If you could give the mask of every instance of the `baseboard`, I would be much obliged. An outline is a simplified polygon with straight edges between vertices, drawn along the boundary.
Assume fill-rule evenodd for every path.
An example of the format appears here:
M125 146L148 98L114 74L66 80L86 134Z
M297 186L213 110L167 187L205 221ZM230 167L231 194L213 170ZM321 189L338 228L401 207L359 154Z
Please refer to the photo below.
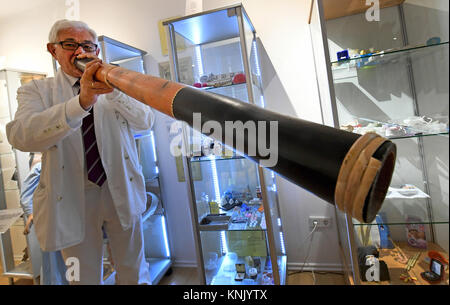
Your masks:
M314 270L315 271L324 271L343 272L343 269L344 271L342 264L332 264L312 263L306 263L303 267L303 263L288 263L287 265L287 269L291 271L300 271L298 270L310 271Z

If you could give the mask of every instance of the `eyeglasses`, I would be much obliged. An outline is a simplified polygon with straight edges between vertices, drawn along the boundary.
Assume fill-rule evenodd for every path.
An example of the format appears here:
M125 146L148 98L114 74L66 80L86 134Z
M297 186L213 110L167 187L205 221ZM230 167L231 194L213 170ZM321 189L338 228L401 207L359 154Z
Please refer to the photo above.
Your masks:
M97 50L98 46L97 44L91 42L83 43L78 43L74 41L61 41L56 43L61 45L63 49L68 50L74 51L78 49L80 45L86 52L94 52Z

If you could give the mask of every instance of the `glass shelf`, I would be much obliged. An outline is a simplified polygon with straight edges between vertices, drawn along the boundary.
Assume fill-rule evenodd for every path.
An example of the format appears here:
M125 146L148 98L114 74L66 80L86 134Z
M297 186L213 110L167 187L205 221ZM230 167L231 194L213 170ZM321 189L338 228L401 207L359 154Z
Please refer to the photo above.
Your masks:
M201 224L199 227L199 230L203 232L210 232L231 231L236 232L241 231L239 232L257 231L266 232L267 230L268 229L259 227L249 228L242 228L234 227L232 226L236 224L230 224L229 223L228 228L218 229L212 229L202 228Z
M417 138L435 136L448 136L449 134L448 130L447 132L437 133L425 133L412 135L396 136L388 136L382 135L382 136L392 140L406 139ZM359 134L358 132L357 134Z
M357 57L344 60L336 61L331 62L333 70L341 69L345 69L349 67L347 64L353 64L359 68L362 68L367 66L371 66L388 63L392 61L402 58L407 56L405 55L420 56L429 55L434 52L442 50L448 49L448 41L437 44L429 45L411 46L383 51L378 53L362 55Z
M416 138L432 136L448 136L449 134L448 130L447 132L437 133L426 133L413 135L397 136L387 137L387 138L395 140L398 139L403 139Z
M258 274L256 278L250 280L247 276L245 281L236 281L235 278L236 273L235 266L236 263L245 264L245 257L240 256L235 260L230 259L228 256L222 256L218 261L216 267L207 271L207 278L208 282L212 285L260 285L264 284L263 279L263 272L272 272L270 265L267 263L271 260L266 256L259 256L260 264L257 269L258 270Z
M202 156L204 157L192 157L190 161L193 162L206 162L217 161L236 160L246 159L245 157L241 156L226 157L222 156L218 157Z
M219 90L225 88L242 88L246 90L247 90L246 83L241 83L237 84L232 84L228 85L220 86L215 87L213 86L199 88L197 89L207 91L214 92L219 89Z
M388 73L388 72L382 69L386 67L400 72L399 68L401 65L406 66L410 64L409 60L414 62L424 58L429 58L437 61L445 57L445 54L448 54L448 41L440 44L401 49L394 51L373 55L366 55L362 57L355 58L332 63L332 69L333 79L336 81L355 78L358 78L363 71L376 70L381 69L379 73Z
M364 223L353 223L354 226L367 226L386 225L395 225L393 226L402 225L421 224L426 225L430 225L449 224L449 221L434 221L432 222L391 222L371 223L370 224Z
M442 123L438 120L430 118L433 122L441 124L439 131L433 132L426 131L416 127L415 128L404 124L396 123L402 120L392 120L389 122L381 122L381 121L364 118L358 118L354 119L359 123L357 126L352 126L353 130L352 132L358 134L363 134L369 132L374 132L380 135L389 139L404 139L417 138L431 136L449 136L449 129L447 123ZM396 128L398 131L389 132L389 128ZM402 134L392 135L388 135L388 133L393 133L393 132L400 133L404 133ZM340 127L347 127L352 124L344 124ZM370 130L361 130L358 128L367 128ZM443 126L445 124L445 132ZM448 121L448 118L443 119ZM402 130L399 132L398 129ZM424 125L424 129L426 129Z
M265 217L264 212L257 210L262 206L262 201L258 204L246 204L247 207L245 211L240 210L239 212L233 208L227 211L220 209L220 213L225 216L229 217L228 223L221 223L218 227L212 228L208 228L208 225L199 225L200 231L263 231L267 231L267 227L265 221ZM253 217L253 226L248 226L252 221ZM238 205L239 209L241 209L242 205ZM239 222L233 222L233 220L239 220Z

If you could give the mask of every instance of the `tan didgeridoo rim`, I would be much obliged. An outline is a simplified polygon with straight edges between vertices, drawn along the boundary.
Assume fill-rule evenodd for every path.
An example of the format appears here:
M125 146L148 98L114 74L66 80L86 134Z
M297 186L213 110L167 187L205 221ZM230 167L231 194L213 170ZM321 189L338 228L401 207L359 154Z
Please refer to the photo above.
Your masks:
M341 166L338 176L335 192L335 202L340 211L345 211L344 202L344 197L348 178L350 174L353 167L364 148L366 148L369 143L377 137L380 137L374 133L366 133L366 134L358 138L353 144L350 149L347 153Z
M374 133L368 133L359 138L350 149L341 167L335 193L336 204L340 210L345 212L359 221L364 222L363 215L363 210L366 196L367 196L375 178L381 167L381 162L372 157L377 150L387 139L380 136Z
M366 196L368 195L369 191L374 180L381 167L382 163L378 160L374 158L370 158L369 164L368 164L361 180L360 186L353 201L352 208L352 216L360 222L364 222L363 215L363 210Z
M356 216L352 213L354 209L354 200L357 193L361 187L366 188L368 185L362 185L362 178L365 173L370 160L372 156L381 144L387 140L379 136L369 142L367 146L363 149L355 163L352 168L346 184L346 187L344 197L344 211L354 217ZM368 187L369 188L373 181L372 179ZM361 210L364 203L364 201L362 202Z

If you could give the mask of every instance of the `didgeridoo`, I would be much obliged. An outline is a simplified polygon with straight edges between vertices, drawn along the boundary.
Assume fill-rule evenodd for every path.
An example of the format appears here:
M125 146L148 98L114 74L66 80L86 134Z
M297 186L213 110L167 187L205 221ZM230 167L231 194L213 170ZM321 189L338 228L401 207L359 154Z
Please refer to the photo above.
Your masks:
M262 122L268 127L272 121L278 123L278 162L273 166L267 167L293 183L302 187L328 202L336 205L341 210L361 222L369 223L373 221L384 200L394 171L396 155L396 145L389 140L374 133L360 135L270 111L252 104L229 97L199 90L190 86L143 74L120 67L103 63L94 75L96 79L161 112L178 120L184 121L194 128L193 113L200 113L203 122L214 121L220 124L222 132L218 137L216 133L206 134L235 149L256 162L263 162L268 158L258 153L258 140L262 138L270 139L269 128L262 131L249 129L244 135L233 135L233 141L225 142L225 122L253 122L257 126ZM75 62L79 69L84 71L87 60L79 60ZM237 146L238 140L244 140L243 152Z

